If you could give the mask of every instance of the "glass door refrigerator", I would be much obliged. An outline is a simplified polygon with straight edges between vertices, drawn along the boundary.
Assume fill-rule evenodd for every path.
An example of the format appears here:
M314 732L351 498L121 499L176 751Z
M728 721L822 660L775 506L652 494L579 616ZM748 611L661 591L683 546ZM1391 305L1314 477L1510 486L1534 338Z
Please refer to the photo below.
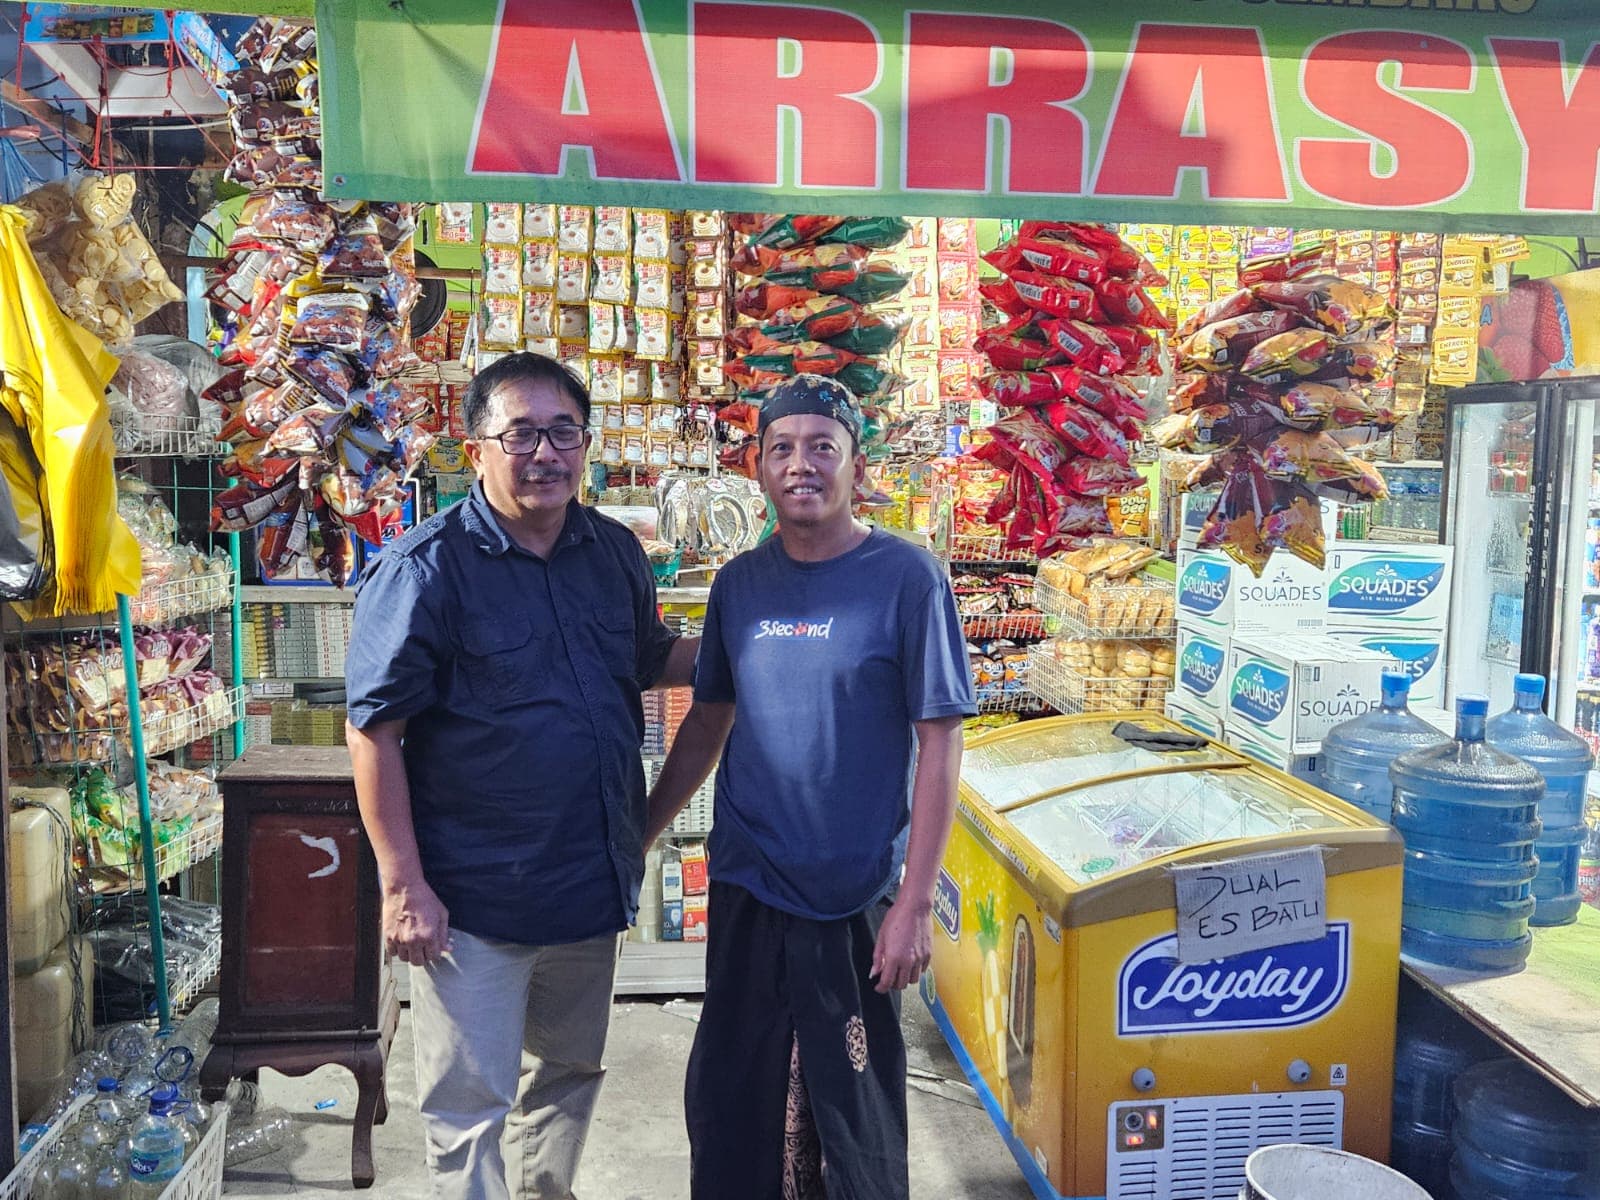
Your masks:
M1524 383L1478 385L1457 390L1449 396L1443 541L1456 547L1447 682L1451 706L1458 694L1488 694L1492 713L1510 706L1514 674L1520 671L1538 672L1550 680L1547 704L1550 716L1600 747L1600 464L1600 377Z

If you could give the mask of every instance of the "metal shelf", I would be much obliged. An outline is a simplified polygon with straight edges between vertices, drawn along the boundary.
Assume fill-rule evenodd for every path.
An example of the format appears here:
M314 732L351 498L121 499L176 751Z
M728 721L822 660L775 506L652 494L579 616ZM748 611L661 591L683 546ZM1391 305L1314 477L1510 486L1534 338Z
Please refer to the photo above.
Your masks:
M222 940L220 930L217 935L209 941L201 956L188 968L175 973L168 985L173 1010L186 1009L200 994L220 970Z

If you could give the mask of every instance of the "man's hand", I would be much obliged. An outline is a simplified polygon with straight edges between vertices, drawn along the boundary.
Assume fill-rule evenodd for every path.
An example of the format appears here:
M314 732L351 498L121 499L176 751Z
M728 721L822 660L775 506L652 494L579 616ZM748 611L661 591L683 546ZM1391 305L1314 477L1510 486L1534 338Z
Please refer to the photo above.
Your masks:
M426 966L441 957L450 947L447 911L431 888L420 879L410 883L384 887L382 917L384 941L387 951L410 965Z
M876 990L880 993L903 989L918 982L930 963L932 950L931 919L931 903L904 896L894 902L883 921L876 940L870 977L877 980Z

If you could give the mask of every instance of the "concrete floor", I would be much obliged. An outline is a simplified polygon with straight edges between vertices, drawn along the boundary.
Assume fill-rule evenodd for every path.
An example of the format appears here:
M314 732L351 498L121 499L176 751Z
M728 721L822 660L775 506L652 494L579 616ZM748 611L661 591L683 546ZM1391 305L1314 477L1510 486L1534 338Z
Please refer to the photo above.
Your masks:
M581 1200L688 1200L688 1154L683 1131L682 1078L699 1011L696 1001L619 1001L614 1009L608 1048L608 1074L575 1189ZM915 991L908 992L903 1013L911 1081L909 1096L911 1196L969 1200L1029 1200L1031 1192ZM274 1156L244 1164L227 1172L223 1194L235 1200L349 1192L350 1120L357 1104L354 1080L343 1069L327 1068L298 1080L262 1071L263 1103L285 1107L300 1123L296 1142ZM404 1011L389 1065L390 1120L375 1130L374 1147L378 1179L368 1194L386 1200L426 1200L429 1194L416 1101L409 1010ZM315 1104L332 1099L337 1104L319 1111Z

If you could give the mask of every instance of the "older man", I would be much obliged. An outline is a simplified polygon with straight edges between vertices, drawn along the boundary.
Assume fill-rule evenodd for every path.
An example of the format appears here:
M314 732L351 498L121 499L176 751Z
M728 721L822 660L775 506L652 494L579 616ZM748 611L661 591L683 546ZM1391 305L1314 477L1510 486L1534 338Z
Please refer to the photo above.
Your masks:
M694 1200L905 1200L908 1194L905 1053L899 1022L899 992L919 979L931 956L931 906L938 867L954 816L963 717L976 711L967 655L949 579L929 553L853 520L853 492L864 477L860 413L850 392L834 381L802 374L767 395L760 416L760 478L779 519L779 536L728 564L712 586L693 703L650 802L647 840L665 827L720 757L711 840L707 991L685 1087Z
M359 805L382 875L384 937L389 950L410 964L419 1095L436 1195L451 1200L567 1200L600 1086L619 933L634 916L642 872L644 808L641 689L689 683L695 645L673 637L659 620L651 566L632 532L575 501L588 442L589 396L574 375L547 357L515 353L478 374L465 397L466 450L479 476L469 497L390 545L361 582L347 662L348 727Z

